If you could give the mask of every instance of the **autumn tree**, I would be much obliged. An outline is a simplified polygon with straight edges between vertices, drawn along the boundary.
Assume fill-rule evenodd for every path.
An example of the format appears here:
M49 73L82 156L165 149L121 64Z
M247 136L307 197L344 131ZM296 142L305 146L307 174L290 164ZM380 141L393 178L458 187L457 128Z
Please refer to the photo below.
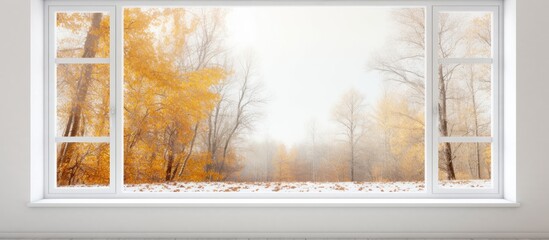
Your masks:
M424 130L423 111L417 111L416 107L405 98L390 92L385 92L376 105L373 116L379 138L380 148L376 150L382 153L378 157L383 160L375 165L380 172L380 180L400 181L423 180L424 176Z
M415 179L422 179L424 164L424 136L425 74L425 14L423 9L410 8L396 10L391 14L398 28L396 36L387 44L387 48L370 62L369 68L382 74L384 78L385 93L378 102L373 115L377 131L381 138L379 142L379 148L385 150L378 151L378 158L385 159L380 163L376 163L376 172L384 177L377 178L390 180Z
M63 64L58 66L57 76L58 98L58 116L60 136L65 137L90 136L109 136L109 83L108 66L95 64L73 65ZM99 13L58 13L56 26L68 32L69 37L58 38L58 57L92 58L108 56L109 34L109 16ZM93 184L108 185L108 175L109 149L108 144L72 143L62 143L58 145L57 156L57 185ZM83 40L83 46L79 46L79 42ZM79 38L83 35L84 39Z
M242 61L242 65L234 67L236 61L223 43L224 26L223 25L225 13L220 9L201 9L194 11L182 8L151 9L129 8L125 10L125 56L125 156L126 182L140 182L225 180L239 169L238 154L235 143L244 131L250 128L257 114L252 110L259 101L257 82L252 61Z
M288 149L284 144L279 144L274 158L275 172L274 174L276 181L285 182L294 181L296 176L295 171L296 171L295 164L297 153L295 148Z
M225 78L226 74L223 68L212 66L188 69L182 60L186 51L187 37L196 31L196 19L184 17L187 13L185 9L180 8L166 9L147 9L129 8L124 11L125 17L124 69L125 73L125 153L127 176L127 182L132 182L132 165L145 165L144 169L147 177L144 181L151 181L151 177L159 175L164 176L154 181L172 181L183 172L190 155L195 139L196 124L206 118L208 113L214 106L217 94L210 89ZM164 29L164 32L155 31L155 29ZM163 170L162 174L158 172L159 168Z
M189 149L178 172L178 177L183 177L184 171L192 156L195 145L199 145L197 141L202 131L207 131L211 137L213 131L217 133L218 130L211 126L211 112L218 112L220 103L224 101L224 97L221 90L227 85L229 75L232 71L227 64L227 51L223 45L221 37L224 31L223 22L226 13L220 9L201 9L195 13L196 19L196 31L189 35L187 39L189 43L184 45L185 47L184 52L179 55L179 62L183 64L183 69L189 70L197 70L201 68L215 67L223 69L228 74L216 84L211 87L212 92L216 94L218 98L215 100L213 110L207 112L207 118L201 121L196 121L192 134L192 138ZM212 163L212 156L216 153L209 150L213 148L208 144L206 153L196 153L202 157L195 159L202 161L203 168L208 168ZM211 177L212 170L206 169L205 178ZM208 122L207 126L203 122ZM217 143L213 143L212 145L217 145Z

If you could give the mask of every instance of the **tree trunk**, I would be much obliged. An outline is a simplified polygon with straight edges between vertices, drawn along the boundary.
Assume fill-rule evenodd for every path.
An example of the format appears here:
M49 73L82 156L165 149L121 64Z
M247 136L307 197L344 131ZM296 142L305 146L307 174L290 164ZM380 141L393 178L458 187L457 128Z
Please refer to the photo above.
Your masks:
M198 134L199 122L197 122L195 126L194 131L193 137L191 141L189 151L184 160L181 168L179 171L178 176L181 177L187 165L188 161L189 160L193 150L195 141Z
M476 98L474 80L474 76L470 76L470 83L471 95L472 99L474 120L475 128L474 130L475 136L479 136L479 131L478 114ZM476 143L475 145L476 157L476 161L477 179L482 179L481 166L480 143Z
M354 141L352 134L351 133L352 138L351 136L351 181L354 182L355 180L354 174L355 162Z
M221 106L223 99L222 97L217 103L215 107L215 111L209 115L208 120L208 133L207 146L210 157L211 162L205 165L205 170L207 177L208 182L213 180L213 174L212 170L214 170L217 163L217 152L219 139L222 137L218 135L218 129Z
M167 160L168 160L166 169L166 173L165 181L168 182L172 180L172 168L174 160L174 155L170 153L168 156Z
M440 91L439 96L439 102L438 106L439 110L439 124L440 134L443 136L449 136L448 132L447 109L447 95L445 81L442 66L438 66L439 80L439 87ZM445 169L447 176L448 180L456 180L455 173L453 163L453 158L452 153L451 144L446 141L443 145L442 156L444 160L443 164L445 165Z
M180 153L179 152L177 148L177 141L179 133L178 131L179 127L178 123L174 123L170 124L165 131L167 132L166 135L167 135L168 143L166 147L167 148L164 157L166 161L165 180L167 182L172 181L174 176L173 173L174 165L176 156Z
M225 141L223 150L223 154L220 166L218 172L221 176L224 169L229 146L232 139L241 125L242 119L244 112L245 106L250 102L245 102L245 98L248 91L248 87L249 73L250 69L248 68L241 89L240 87L240 92L237 107L237 111L234 125L227 137L226 141Z

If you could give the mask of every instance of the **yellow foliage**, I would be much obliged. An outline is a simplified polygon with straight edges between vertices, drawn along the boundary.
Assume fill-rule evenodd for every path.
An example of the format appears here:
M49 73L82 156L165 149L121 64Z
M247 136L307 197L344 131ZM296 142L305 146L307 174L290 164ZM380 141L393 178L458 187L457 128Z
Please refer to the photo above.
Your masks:
M296 149L292 149L288 150L284 144L278 144L276 152L274 157L275 165L275 172L274 176L276 181L283 181L287 182L290 181L294 181L296 176L295 175L296 168L295 164L297 153Z
M424 113L423 109L414 109L406 99L396 94L386 93L377 104L375 116L378 127L385 139L384 144L385 151L390 154L384 160L382 169L394 171L386 175L391 180L423 180L424 176ZM394 167L388 167L386 166L394 162Z
M213 108L218 96L211 88L227 76L223 68L206 66L192 70L184 69L179 65L184 59L186 40L196 29L196 19L186 20L186 10L181 8L165 9L141 9L127 8L125 12L124 66L125 76L125 169L128 176L136 175L136 166L148 161L144 156L152 152L156 153L154 157L155 167L137 170L147 176L159 176L154 179L140 179L126 178L126 183L135 183L145 181L186 180L197 181L206 179L209 174L203 170L211 159L204 153L190 153L191 144L196 135L195 125L203 121ZM223 176L214 176L215 180ZM153 150L146 146L154 146Z
M206 153L195 149L195 153L191 154L190 144L197 135L195 126L205 119L219 97L211 88L227 77L225 69L215 66L202 66L196 69L188 69L180 64L185 61L189 35L197 31L198 18L190 16L184 8L149 9L125 8L124 13L124 152L125 183L158 182L175 179L180 179L197 181L206 179L207 175L203 170L210 160ZM58 69L58 81L59 91L58 113L60 136L108 136L114 133L109 133L110 79L109 65L60 65ZM85 13L58 13L56 28L69 33L58 41L59 57L83 57L84 52L92 49L92 57L109 57L110 31L110 18L107 14ZM76 146L72 144L61 144L58 149L58 181L60 185L93 184L107 184L109 180L109 144L91 152L88 147ZM93 19L101 18L99 24L93 24ZM76 118L77 128L73 126ZM215 176L216 180L224 176ZM94 42L88 39L99 39ZM84 41L87 45L81 46Z

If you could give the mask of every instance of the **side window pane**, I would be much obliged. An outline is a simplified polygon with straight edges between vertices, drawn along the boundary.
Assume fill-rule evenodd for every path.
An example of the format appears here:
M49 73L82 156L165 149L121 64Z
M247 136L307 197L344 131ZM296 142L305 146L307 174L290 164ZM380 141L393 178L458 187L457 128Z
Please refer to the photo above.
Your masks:
M108 13L100 12L87 13L77 12L60 12L56 14L56 58L108 58L110 49L110 30L109 21L110 17Z
M109 183L110 164L109 143L58 143L56 151L57 155L57 187L107 187Z
M492 74L497 66L497 59L493 59L493 45L494 13L490 11L460 10L446 10L436 13L437 27L435 47L439 60L435 68L436 73L434 83L438 88L435 96L437 107L436 121L440 137L438 145L438 171L439 188L444 189L454 188L471 190L476 189L490 189L494 187L492 180L492 154L493 134L492 130L497 124L497 120L494 116L496 106L493 106L495 96L494 83L497 79L492 79Z
M439 72L438 80L439 88L439 124L440 136L446 137L451 136L491 136L491 118L492 114L491 89L491 64L450 64L448 65L439 65Z
M438 53L440 58L488 58L492 57L491 47L492 45L492 14L487 12L443 12L439 14L439 32Z
M57 117L57 136L64 137L87 136L109 136L109 104L110 106L109 86L110 80L108 64L59 64L57 67L57 107L56 111Z
M491 177L491 143L441 143L439 146L439 183L441 188L466 188L470 189L481 188L492 188ZM452 161L446 161L448 153L451 157ZM455 179L450 176L455 175Z

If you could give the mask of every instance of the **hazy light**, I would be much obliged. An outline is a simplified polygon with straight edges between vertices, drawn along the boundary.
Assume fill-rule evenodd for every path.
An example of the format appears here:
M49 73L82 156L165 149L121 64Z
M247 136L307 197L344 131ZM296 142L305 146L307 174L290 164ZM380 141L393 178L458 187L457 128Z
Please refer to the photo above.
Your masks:
M315 121L320 132L327 132L332 134L336 132L332 115L333 108L345 91L354 88L364 94L369 105L375 103L382 91L380 76L367 70L367 62L382 45L393 27L389 18L390 8L360 7L236 7L229 9L227 17L228 43L234 52L253 51L257 59L262 80L270 100L263 108L264 116L256 126L253 139L262 139L266 137L291 145L305 140L310 122Z

